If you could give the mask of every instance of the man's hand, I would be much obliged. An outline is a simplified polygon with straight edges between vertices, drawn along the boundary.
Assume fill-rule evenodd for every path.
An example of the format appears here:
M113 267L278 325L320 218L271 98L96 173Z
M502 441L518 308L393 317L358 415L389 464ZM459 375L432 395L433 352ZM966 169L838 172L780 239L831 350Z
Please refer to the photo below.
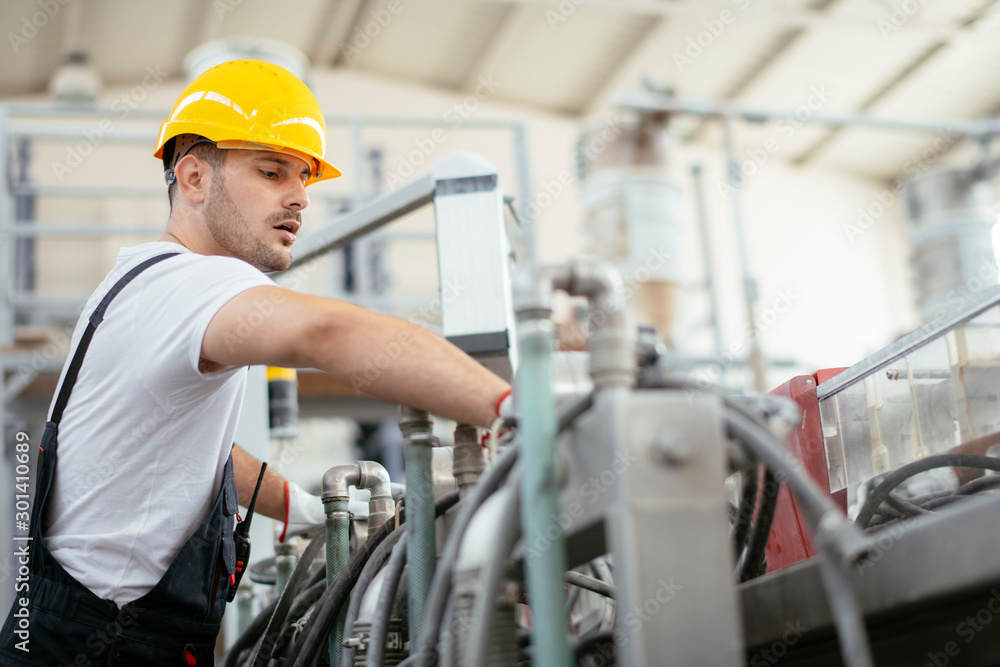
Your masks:
M450 342L415 324L399 318L375 313L342 301L297 293L283 288L267 286L250 289L228 301L213 318L203 339L202 358L227 366L266 365L293 368L315 368L324 371L369 396L423 410L467 424L487 427L495 420L497 402L510 386Z

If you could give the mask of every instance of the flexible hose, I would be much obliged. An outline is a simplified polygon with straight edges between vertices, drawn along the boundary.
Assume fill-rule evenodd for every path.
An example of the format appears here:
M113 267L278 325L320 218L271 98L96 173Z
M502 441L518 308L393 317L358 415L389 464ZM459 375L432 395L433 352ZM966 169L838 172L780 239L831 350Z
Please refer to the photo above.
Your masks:
M387 522L366 540L337 576L332 585L327 588L317 605L316 611L312 614L303 631L304 637L293 649L286 663L296 667L309 667L321 648L325 634L332 623L357 580L365 564L377 548L392 531L393 522ZM437 507L442 513L455 504L459 497L456 491L438 500Z
M375 616L373 617L369 631L369 638L366 665L376 667L383 667L388 630L394 599L406 560L406 545L407 535L403 534L396 548L391 555L386 566L386 573L378 597Z
M837 631L837 637L843 663L848 667L874 667L875 664L869 646L866 630L854 588L847 579L836 559L817 543L817 547L821 556L818 560L822 579Z
M408 595L409 617L411 625L410 641L419 645L420 632L425 610L426 600L434 574L436 562L436 544L434 522L434 490L432 464L432 440L416 441L417 434L412 434L406 443L403 450L407 491L407 521L406 530L409 536L407 546Z
M286 621L287 615L293 603L299 587L306 576L310 566L323 544L322 540L313 539L304 551L298 562L281 595L277 600L273 611L261 638L256 647L251 662L252 667L263 667L272 656L276 639Z
M741 496L741 500L737 512L732 530L733 541L736 561L738 562L745 550L754 512L757 502L757 492L759 473L759 466L755 466L748 471L744 473L745 482Z
M303 639L293 647L288 661L296 667L308 667L322 646L324 640L328 638L329 629L335 621L345 600L357 578L364 564L378 546L392 531L395 522L387 522L366 540L326 589L317 604L317 608L306 624Z
M1000 486L1000 476L989 476L972 480L964 484L955 491L955 495L969 495L977 493L981 491L995 488Z
M965 467L996 470L1000 470L1000 459L991 457L966 454L940 454L926 457L902 466L888 473L882 481L873 491L861 509L855 521L856 525L862 529L867 528L876 510L881 506L893 489L911 477L928 470L944 467Z
M257 642L261 634L268 626L268 623L280 599L275 599L265 606L258 615L254 617L244 630L237 638L226 654L223 667L238 667L240 654L253 647Z
M551 320L535 317L528 319L520 318L518 329L521 359L517 375L518 397L523 400L519 421L519 431L524 445L521 514L525 547L524 566L528 597L533 619L531 633L537 662L548 667L569 667L571 657L566 634L566 621L563 615L565 595L561 575L566 569L566 548L562 528L555 519L559 513L559 486L556 470L556 453L557 417L555 397L552 388L552 341ZM536 539L545 540L545 547L538 549L527 546Z
M463 501L453 523L439 561L428 597L420 643L415 652L411 647L411 653L415 664L431 665L436 664L436 646L452 581L452 573L458 557L461 540L473 516L482 504L500 485L504 481L519 457L520 444L515 442L499 455L494 463L487 468L469 494Z
M499 584L504 572L508 557L521 535L521 526L519 521L521 496L519 475L515 472L513 493L508 495L502 514L506 518L497 529L499 533L495 539L494 550L480 572L478 589L472 616L475 620L472 624L466 654L472 658L467 664L487 665L490 633L496 627L493 620L496 609Z
M592 577L573 571L568 571L564 573L564 581L574 586L591 591L612 599L617 598L617 590L614 586Z
M351 633L353 624L357 617L365 593L375 576L388 559L393 549L400 541L404 531L395 530L379 546L365 564L352 591L350 604L344 617L344 633ZM353 664L354 652L353 647L341 646L341 665L346 667Z
M760 575L760 569L765 557L765 550L775 512L779 487L774 475L769 469L765 469L764 485L759 489L760 501L760 507L756 522L751 531L739 574L739 582L745 582Z
M388 628L393 607L393 603L406 560L407 555L406 542L407 538L405 532L392 554L386 567L387 571L380 590L375 616L373 617L369 631L369 640L366 664L381 667L384 660ZM435 507L436 516L440 516L459 501L460 494L456 491L438 500Z
M336 576L348 562L350 557L350 533L351 523L349 509L349 500L345 498L335 498L322 502L326 513L326 577L328 586L332 584ZM329 633L329 657L331 667L340 667L341 647L344 629L343 622L346 609L341 609L337 619Z

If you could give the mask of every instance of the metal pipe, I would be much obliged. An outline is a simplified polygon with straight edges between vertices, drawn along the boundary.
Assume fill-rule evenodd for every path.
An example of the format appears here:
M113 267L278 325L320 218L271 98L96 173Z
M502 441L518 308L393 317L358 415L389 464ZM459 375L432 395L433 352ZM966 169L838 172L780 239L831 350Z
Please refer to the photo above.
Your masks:
M791 114L787 111L747 107L730 103L672 98L649 92L634 92L617 99L617 106L644 112L655 111L677 113L703 117L737 118L756 123L773 120L787 120ZM1000 120L992 118L978 120L956 119L952 122L946 119L926 121L876 118L866 114L841 115L813 114L806 118L795 120L803 122L838 127L853 126L904 131L933 132L942 132L957 136L975 137L996 135L1000 134Z
M357 465L359 469L359 481L356 488L369 489L371 493L369 504L368 529L369 533L379 529L390 519L394 516L395 505L392 495L390 479L388 472L382 465L371 461L359 461Z
M629 328L623 283L619 273L608 263L590 258L576 258L570 262L571 280L566 290L570 295L587 297L591 305L590 323L591 329L588 339L588 350L590 354L590 371L596 390L633 386L636 369L633 335Z
M327 585L331 584L338 572L346 566L350 556L350 514L348 510L350 487L371 489L371 498L369 505L369 530L380 528L393 513L394 505L392 498L388 473L381 465L370 461L361 461L355 464L346 464L332 467L324 474L322 482L322 498L327 518ZM330 664L336 667L340 665L344 618L347 610L346 606L341 609L330 634Z
M274 546L275 556L276 580L275 593L276 597L280 597L290 578L298 562L298 555L297 550L298 542L298 538L293 537L283 542Z
M724 116L723 123L728 189L732 212L732 218L739 258L750 343L749 362L754 381L755 390L760 393L765 392L764 364L755 315L759 287L750 272L740 198L740 191L742 178L734 148L732 122L730 116Z
M453 470L460 495L463 499L476 483L488 464L487 454L488 450L479 443L477 427L460 424L455 428L454 439L455 445Z
M716 357L722 358L723 353L723 344L719 316L718 297L714 279L715 273L711 250L709 228L706 203L702 177L702 169L700 165L694 165L691 169L692 178L694 185L696 208L706 276L705 285L709 299L709 324L712 330Z
M432 419L426 412L401 406L400 427L404 437L403 453L406 484L406 516L409 624L411 646L419 646L427 600L436 565L435 510L432 457L432 448L439 443L432 433L433 425Z

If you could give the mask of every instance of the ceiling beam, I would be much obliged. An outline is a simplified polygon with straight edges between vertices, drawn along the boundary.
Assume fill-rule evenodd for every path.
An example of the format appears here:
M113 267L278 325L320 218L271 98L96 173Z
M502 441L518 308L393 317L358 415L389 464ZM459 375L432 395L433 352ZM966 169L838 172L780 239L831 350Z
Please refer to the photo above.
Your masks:
M637 35L627 50L621 57L617 66L612 68L604 79L596 83L590 92L574 111L578 116L595 111L595 105L605 98L607 93L614 85L616 81L627 73L641 56L649 44L656 42L668 22L665 18L653 16L649 18L645 26Z
M487 41L479 55L472 59L472 63L465 75L461 90L472 92L479 83L479 76L493 72L500 68L506 55L512 52L516 45L516 41L531 21L537 20L537 12L532 6L512 6L508 7L499 22L499 26L494 31L492 39Z
M736 100L764 75L764 73L795 45L811 32L803 27L793 27L786 30L778 39L774 46L757 64L754 70L739 80L728 90L723 93L722 98L728 100ZM709 123L703 120L689 133L682 138L683 142L695 142L701 139ZM808 11L824 13L829 11L830 6L839 0L819 0L812 3Z
M952 45L952 40L947 38L933 43L890 80L855 109L856 114L870 111L890 94L943 53ZM812 160L847 128L837 127L829 131L807 148L789 161L792 165L801 166ZM1000 0L992 0L962 22L959 27L964 30L970 30L994 8Z
M879 18L868 15L827 14L822 8L788 9L761 8L750 0L750 6L738 16L741 23L763 23L771 27L826 29L861 29L877 32ZM719 11L731 5L708 2L671 3L660 0L587 0L586 7L603 9L626 13L660 16L670 18L699 20L718 15ZM941 39L950 39L960 36L964 38L995 42L996 36L994 31L975 31L964 26L944 25L923 20L918 16L909 18L900 28L911 34L920 34ZM557 11L566 0L477 0L482 3L499 3L542 7ZM888 19L893 10L888 6L882 19Z
M345 57L342 47L349 38L358 19L364 12L367 3L363 0L329 0L323 19L318 22L317 32L313 41L314 46L311 50L313 66L332 67L336 65L349 66L353 63L353 59Z

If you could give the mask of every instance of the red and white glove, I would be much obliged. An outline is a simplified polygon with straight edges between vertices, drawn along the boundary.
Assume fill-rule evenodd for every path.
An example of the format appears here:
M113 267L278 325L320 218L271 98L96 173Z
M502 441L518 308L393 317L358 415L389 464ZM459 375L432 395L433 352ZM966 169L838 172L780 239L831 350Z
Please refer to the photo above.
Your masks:
M514 416L513 405L512 389L508 388L500 397L498 400L495 408L496 416L505 420Z
M324 510L322 500L319 496L308 493L295 483L286 480L284 489L285 497L285 510L284 525L278 541L283 542L287 539L297 535L314 534L324 529L326 516Z

